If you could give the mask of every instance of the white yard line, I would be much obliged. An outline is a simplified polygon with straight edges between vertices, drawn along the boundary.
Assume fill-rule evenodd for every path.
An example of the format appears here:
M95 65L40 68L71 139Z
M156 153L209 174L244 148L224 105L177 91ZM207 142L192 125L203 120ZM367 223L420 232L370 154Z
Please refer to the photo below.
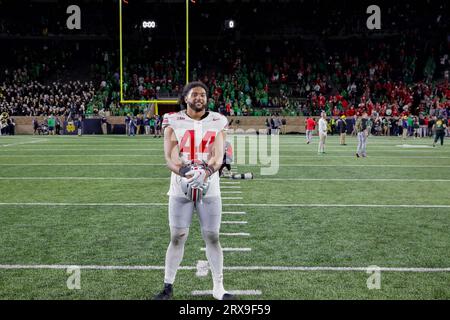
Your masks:
M20 202L12 203L7 203L1 202L0 206L92 206L96 207L107 206L132 207L142 207L151 205L152 206L167 206L167 203L57 203L43 202L39 203L35 202L22 203Z
M372 208L370 207L377 208L450 208L450 205L435 205L413 204L409 204L405 205L401 204L395 205L397 204L294 204L287 204L289 203L281 204L277 203L263 204L260 203L256 204L234 204L228 203L223 206L247 207L365 207Z
M37 151L41 150L48 151L64 150L79 151L87 150L90 151L98 151L107 150L116 151L120 150L137 151L160 151L161 153L164 151L161 144L161 148L155 148L155 145L147 144L76 144L64 143L62 144L48 143L41 145L42 148L31 146L18 149L10 149L7 151ZM369 144L368 150L387 151L392 151L401 152L410 151L425 152L423 151L437 150L444 151L440 145L434 147L431 145L417 145L419 148L414 145L410 146L398 145L374 146ZM299 146L295 148L288 146L280 151L291 152L314 152L317 147L317 144L311 147L306 145L305 148L297 148L304 146ZM350 152L356 150L356 144L354 145L345 147L335 146L325 146L325 151L328 150ZM38 142L26 142L28 141L13 143L8 143L4 146L16 146L45 142L47 142L43 140ZM245 150L258 150L258 148L247 148L246 146ZM428 150L424 150L423 146L431 147ZM421 149L423 150L404 150L402 149Z
M239 189L242 187L240 186L221 186L221 189Z
M432 156L370 156L371 160L372 158L381 159L450 159L450 157ZM289 156L281 155L278 157L283 158L297 159L301 158L312 159L317 159L317 155L305 156ZM333 156L335 155L326 155L327 158L355 158L355 157L354 153L353 155Z
M40 143L48 141L48 139L37 139L35 140L22 142L6 144L1 144L0 147L7 147L20 145L31 144Z
M51 143L49 144L45 144L42 146L48 148L31 148L17 149L20 150L37 150L35 151L44 150L52 151L61 150L77 150L79 151L86 150L90 147L91 150L101 151L102 150L113 150L117 151L118 149L123 150L127 150L130 146L130 144L125 144L121 145L115 144L73 144L67 143L55 144ZM155 146L147 145L132 145L132 147L142 147L140 148L132 148L141 151L157 151L163 154L163 148L150 148ZM13 146L27 144L31 144L28 142L25 143L9 144L6 146ZM61 145L65 148L60 148ZM36 141L31 143L37 143ZM100 148L104 146L106 148Z
M248 252L252 250L251 248L222 248L222 251L225 252ZM201 251L206 251L206 248L201 248Z
M33 269L66 269L70 267L77 267L81 269L92 270L164 270L166 266L119 266L97 265L22 265L16 264L18 265L0 265L0 269ZM179 269L184 270L196 270L196 267L186 266L180 266Z
M372 149L386 149L393 148L391 149L404 148L409 148L413 149L418 147L421 148L427 148L436 149L436 147L432 147L433 140L426 144L401 144L397 143L389 144L371 144L370 141L367 144L367 150ZM299 144L295 145L287 144L279 143L279 147L284 150L289 149L295 149L304 151L308 150L312 150L313 148L318 146L318 143L308 144L310 145L304 144ZM338 150L344 150L348 151L351 150L355 150L357 146L356 142L353 144L349 144L346 146L342 146L337 143L327 144L325 146L325 152L327 149ZM245 149L255 150L260 146L254 144L249 147ZM270 142L268 142L268 147L270 147Z
M17 164L8 164L2 163L0 166L166 166L162 164L138 163L41 163L43 164L39 163Z
M50 151L54 152L59 151L98 151L96 152L105 151L138 151L155 151L155 149L148 149L144 147L140 148L119 148L121 149L115 148L23 148L11 150L9 149L4 151L10 152L29 151ZM153 155L149 154L149 155L162 157L164 156L159 154L157 155L153 154Z
M242 191L221 191L222 194L242 194Z
M311 267L301 266L297 267L281 266L238 266L236 267L224 267L224 269L238 271L359 271L366 272L369 270L374 270L373 267L339 267L325 266ZM387 272L416 272L420 273L435 272L450 272L450 267L446 268L431 268L409 267L380 267L375 270Z
M222 200L241 200L244 198L242 197L222 197Z
M379 149L367 148L369 156L373 153L405 153L403 154L410 153L433 154L436 152L448 154L450 150L444 149L439 146L435 148L429 148L425 149L421 148L409 149L404 148L388 149L387 148ZM329 155L334 155L332 154L338 153L355 154L356 150L356 147L351 149L339 148L327 148L326 146L325 151L326 153L323 155L317 155L317 150L305 149L298 149L296 150L291 148L287 150L280 150L280 153L285 154L311 154L311 155L315 154L319 157L325 158ZM258 149L251 149L248 151L258 152Z
M229 215L244 215L247 213L244 211L223 211L222 214Z
M369 167L382 167L405 168L420 168L424 169L431 168L450 168L450 165L431 165L427 164L417 165L404 165L384 164L280 164L279 167L364 167L362 168ZM262 168L266 166L256 165L244 164L243 166Z
M50 265L24 264L1 264L0 269L8 270L23 269L66 269L70 267L76 267L87 270L164 270L166 266L159 266L131 265L127 266L113 265ZM344 271L342 272L351 271L367 272L367 270L374 270L368 267L354 267L318 266L224 266L224 270L235 271ZM443 272L450 272L450 267L425 268L423 267L380 267L376 270L387 272L407 272L420 273ZM179 269L184 270L197 270L197 266L180 266Z
M67 180L65 181L74 180L165 180L169 181L171 177L0 177L0 180Z
M36 158L63 158L67 157L71 158L82 157L84 158L89 157L97 157L95 158L104 157L126 157L131 158L135 157L156 158L163 161L163 157L161 155L149 154L88 154L90 155L82 154L25 154L17 155L1 152L0 148L0 157L11 158L25 158L29 159ZM440 156L370 156L370 159L450 159L450 157ZM318 155L304 156L291 156L279 155L279 158L283 159L317 159ZM355 155L335 156L330 156L328 155L325 157L334 159L347 158L355 158ZM236 168L232 168L232 171L236 171ZM95 151L99 151L98 149L94 149ZM37 150L41 152L41 149Z
M450 208L450 205L441 205L419 204L305 204L293 203L291 204L287 203L283 204L277 203L250 203L242 204L224 203L223 206L236 207L356 207L379 208ZM0 206L92 206L97 207L106 206L129 207L139 207L162 206L167 206L167 203L113 203L115 202L107 203L69 203L47 202L0 202Z
M396 182L450 182L450 179L413 179L391 178L269 178L261 177L258 179L253 180L257 182L278 181L362 181L385 182L389 181ZM165 180L169 181L170 177L0 177L0 180L72 180L134 180ZM240 186L222 186L221 189L240 189ZM241 193L241 191L228 191L228 190L221 193Z
M327 164L280 164L279 167L364 167L383 167L406 168L421 168L425 169L430 168L450 168L450 165L428 165L430 164L422 165L404 165L382 164ZM244 164L241 166L254 167L263 168L267 166Z
M245 221L223 221L220 223L225 224L246 224L249 222Z
M219 233L220 236L250 236L250 233Z
M310 181L369 181L378 182L376 181L383 182L389 181L404 182L449 182L450 179L413 179L391 178L265 178L261 177L260 179L256 179L255 181Z
M114 155L108 154L76 154L54 155L56 154L50 155L37 155L33 154L25 155L18 155L0 154L0 157L21 158L26 158L30 159L34 158L43 157L47 158L48 157L52 158L65 157L72 157L70 158L81 157L85 158L88 157L97 157L95 158L102 157L130 157L128 158L135 157L151 157L156 155L128 154L118 154ZM161 156L159 155L157 156L163 160Z
M347 165L319 164L280 164L279 167L286 167L290 168L295 167L364 167L362 168L371 167L382 167L405 168L420 168L424 169L435 168L450 168L450 165L402 165L380 164L351 164ZM8 164L2 163L0 166L16 166L20 167L27 166L94 166L134 166L165 167L167 164L134 163L130 164L131 163L34 163L18 164L12 163ZM266 166L256 165L244 164L241 166L262 168ZM221 183L227 183L226 181Z
M239 296L248 295L260 295L263 293L259 290L228 290L227 292L233 295ZM194 296L205 296L212 295L214 291L210 290L195 290L190 293Z

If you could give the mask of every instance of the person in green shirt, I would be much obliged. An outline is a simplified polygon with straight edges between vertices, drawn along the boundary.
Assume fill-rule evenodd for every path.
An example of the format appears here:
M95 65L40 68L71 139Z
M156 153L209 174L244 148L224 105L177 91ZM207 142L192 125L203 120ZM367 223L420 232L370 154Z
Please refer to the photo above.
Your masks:
M50 135L54 135L55 133L55 119L53 115L50 115L47 121L48 127L49 136Z
M150 133L155 135L153 136L156 136L156 122L154 117L151 117L149 121Z
M413 115L410 115L407 120L408 136L412 136L413 134L413 128L414 120L412 116Z
M208 110L213 111L215 110L215 104L214 99L211 99L210 97L208 104Z

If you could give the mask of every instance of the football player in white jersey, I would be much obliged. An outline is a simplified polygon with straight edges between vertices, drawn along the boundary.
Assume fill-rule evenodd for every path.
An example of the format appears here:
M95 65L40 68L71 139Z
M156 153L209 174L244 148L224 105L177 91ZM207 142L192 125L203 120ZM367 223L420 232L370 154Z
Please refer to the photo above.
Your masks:
M166 300L171 298L173 294L173 285L177 270L182 260L184 251L184 245L187 239L194 209L199 217L202 235L206 245L206 255L210 266L213 279L213 298L220 300L235 299L232 295L225 291L223 285L223 255L219 240L222 207L219 182L219 170L222 164L224 146L228 124L227 118L218 113L206 111L207 97L207 87L201 82L190 82L184 88L179 102L187 108L177 113L166 114L163 121L164 133L164 154L168 168L172 171L169 194L169 209L170 241L166 254L165 266L164 289L154 298L158 300Z

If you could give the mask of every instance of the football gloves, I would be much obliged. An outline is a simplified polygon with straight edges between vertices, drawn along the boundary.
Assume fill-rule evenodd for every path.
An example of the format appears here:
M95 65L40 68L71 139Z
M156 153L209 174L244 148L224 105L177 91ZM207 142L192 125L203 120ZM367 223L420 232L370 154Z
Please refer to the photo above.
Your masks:
M187 178L187 182L194 188L200 188L207 180L206 176L211 176L215 171L213 168L209 167L205 161L200 164L193 164L181 167L179 171L180 176Z
M199 188L205 183L206 173L205 169L204 169L200 167L193 167L192 170L186 173L186 176L191 176L191 177L187 179L187 183L188 183L194 188Z

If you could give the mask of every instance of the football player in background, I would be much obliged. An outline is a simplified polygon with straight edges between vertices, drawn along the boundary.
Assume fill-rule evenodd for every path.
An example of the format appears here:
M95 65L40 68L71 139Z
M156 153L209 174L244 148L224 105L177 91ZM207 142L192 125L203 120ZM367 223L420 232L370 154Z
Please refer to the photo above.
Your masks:
M325 153L324 149L327 136L327 126L328 124L326 118L326 114L323 110L321 113L321 117L319 120L319 129L318 127L319 135L319 141L318 154L323 154Z
M357 148L356 157L366 157L366 152L367 138L369 134L368 119L367 111L362 114L362 117L357 120L355 126L357 131L358 139L358 144Z
M172 171L169 194L169 209L170 241L166 254L165 265L164 288L154 299L159 300L166 300L171 298L173 294L173 285L177 271L183 257L185 243L187 239L194 209L198 214L201 226L202 235L206 245L206 254L211 270L213 281L213 298L220 300L229 300L235 298L230 294L226 292L223 285L223 253L219 240L222 206L219 181L219 170L222 164L224 153L224 146L228 124L227 118L216 112L206 111L207 99L207 87L201 82L191 82L184 87L180 100L181 105L186 106L186 110L164 115L163 125L164 131L164 154L168 168Z

